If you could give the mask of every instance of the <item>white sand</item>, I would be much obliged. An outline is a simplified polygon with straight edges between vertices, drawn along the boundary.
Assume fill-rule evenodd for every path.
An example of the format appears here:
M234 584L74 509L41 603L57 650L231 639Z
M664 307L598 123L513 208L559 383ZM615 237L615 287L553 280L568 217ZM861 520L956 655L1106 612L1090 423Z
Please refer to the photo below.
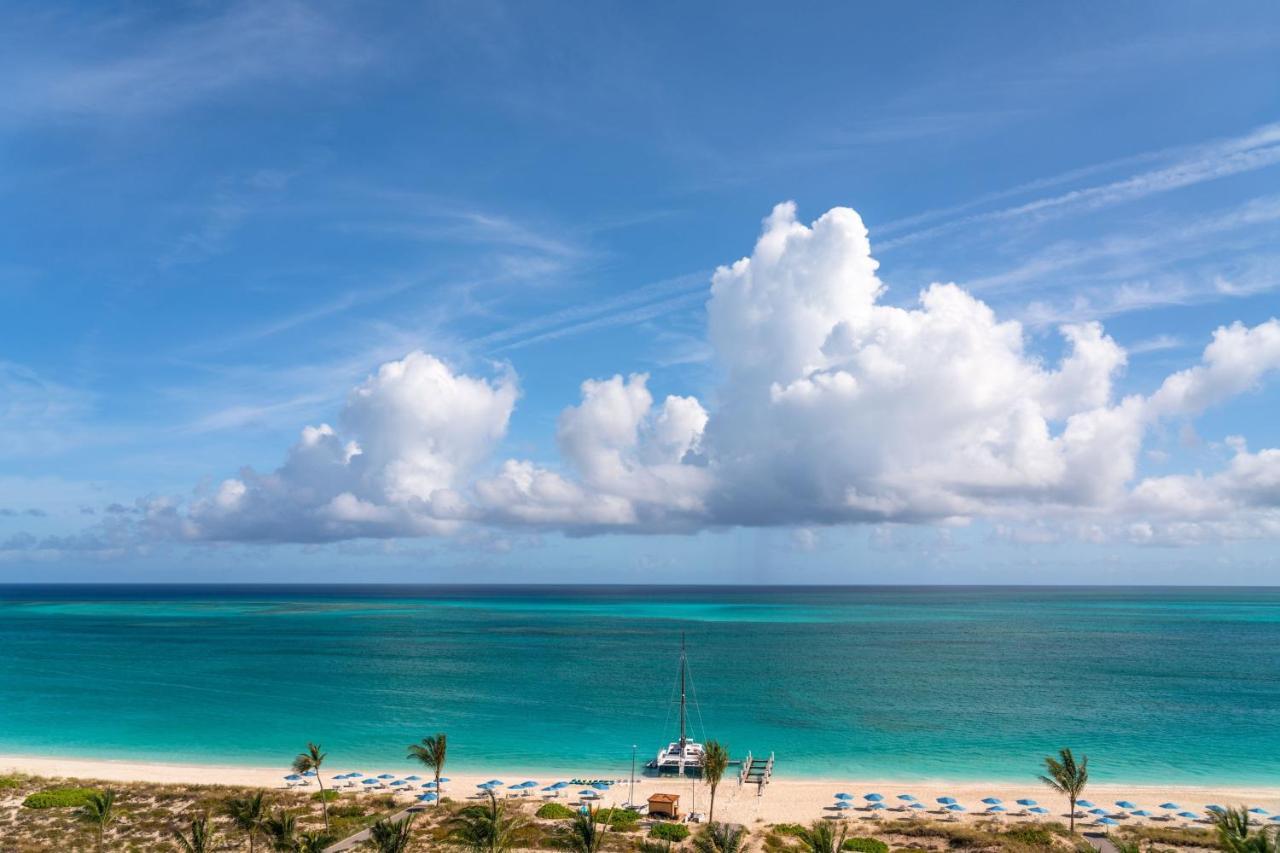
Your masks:
M733 777L722 783L717 797L716 818L749 824L764 822L806 822L835 814L830 808L835 792L849 792L862 805L862 795L875 791L885 796L887 805L897 806L896 796L906 791L936 810L935 798L952 795L970 810L960 817L970 819L986 807L979 800L993 796L1003 799L1012 810L1015 799L1030 797L1053 812L1045 818L1056 818L1066 813L1066 801L1032 777L1024 784L965 782L832 779L795 779L777 776L758 797L754 785L739 786ZM129 782L218 784L283 788L287 767L276 768L125 761L89 760L0 754L0 772L20 772L38 775ZM1280 812L1280 787L1183 786L1091 784L1084 797L1108 809L1118 800L1127 800L1158 815L1160 803L1172 800L1190 812L1203 813L1206 804L1261 806L1273 813ZM451 767L447 772L446 795L458 799L474 795L478 783L498 776L510 784L532 778L544 784L563 779L624 779L601 799L603 805L622 804L628 797L628 769L591 772L540 769L477 773ZM680 794L682 811L707 811L707 785L686 780L636 778L636 801L642 801L657 791ZM326 765L324 776L327 788L333 776L355 770L368 774L418 775L427 781L432 774L407 761L388 767ZM874 813L856 809L844 813L851 820L870 819ZM576 801L576 786L564 790L561 802ZM884 818L904 817L903 812L883 811L874 814Z

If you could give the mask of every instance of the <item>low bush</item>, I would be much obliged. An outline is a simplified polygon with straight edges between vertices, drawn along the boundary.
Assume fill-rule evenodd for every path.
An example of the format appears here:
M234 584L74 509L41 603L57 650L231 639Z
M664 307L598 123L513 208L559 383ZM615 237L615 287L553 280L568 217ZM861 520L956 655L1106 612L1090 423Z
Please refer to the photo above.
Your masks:
M0 776L0 790L7 790L20 788L22 786L23 782L22 778L15 776Z
M1054 834L1047 828L1035 826L1016 826L1000 834L1005 838L1013 841L1031 846L1042 846L1047 847L1053 844Z
M548 802L539 807L535 814L536 817L543 819L559 820L570 819L574 818L574 811L568 807L560 803Z
M805 830L802 825L794 823L780 823L772 826L772 831L780 835L793 837L797 837Z
M1121 831L1121 835L1127 840L1136 841L1145 840L1153 844L1162 844L1177 847L1218 847L1217 835L1212 829L1145 826L1125 826Z
M322 799L326 802L332 803L340 798L340 793L336 791L327 789L322 792L318 791L314 792L309 796L311 800L318 802Z
M597 810L595 817L596 823L607 823L611 829L618 831L629 831L636 828L640 819L639 813L628 809L611 808Z
M857 853L888 853L889 849L888 845L884 842L877 839L862 837L853 837L845 839L843 849L849 851L857 851Z
M681 842L688 838L690 834L688 827L681 823L659 822L652 826L649 833L651 837L674 842Z
M33 809L39 809L81 807L86 804L90 796L102 793L98 790L86 788L54 788L29 795L23 802L23 806Z

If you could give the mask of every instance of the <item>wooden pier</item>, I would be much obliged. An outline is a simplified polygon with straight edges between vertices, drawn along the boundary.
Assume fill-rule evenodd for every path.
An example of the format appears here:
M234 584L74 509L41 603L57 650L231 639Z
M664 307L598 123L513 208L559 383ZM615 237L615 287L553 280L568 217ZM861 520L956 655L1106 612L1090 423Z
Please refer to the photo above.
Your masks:
M745 758L740 762L739 775L739 784L754 784L758 785L757 796L761 796L772 775L775 757L772 752L767 759L757 758L749 751Z

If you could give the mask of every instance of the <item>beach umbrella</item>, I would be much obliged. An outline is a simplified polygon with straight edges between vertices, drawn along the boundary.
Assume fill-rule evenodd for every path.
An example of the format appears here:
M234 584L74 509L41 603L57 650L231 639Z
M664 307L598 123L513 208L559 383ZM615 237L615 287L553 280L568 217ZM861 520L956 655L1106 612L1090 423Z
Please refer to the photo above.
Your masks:
M503 781L499 779L492 779L485 783L489 785L494 786L502 785Z
M923 810L927 808L923 803L917 802L912 802L909 807L914 810Z
M1138 809L1130 812L1132 816L1147 817L1151 816L1150 812L1142 809Z
M434 789L436 786L434 782L425 782L420 787L424 789Z
M899 794L897 797L898 800L906 802L916 802L916 798L910 794Z
M1124 809L1132 809L1136 808L1136 805L1126 800L1116 801L1115 804L1118 807Z
M1001 805L996 804L989 807L986 811L992 813L1006 812L1008 810Z
M524 782L520 783L520 787L527 789L537 787L539 783L533 780L527 780Z
M558 781L550 786L553 790L561 790L565 788L570 786L570 783L563 781Z
M880 802L873 802L869 807L870 809L877 810L882 810L887 808L884 803Z
M1118 822L1113 819L1109 817L1104 817L1098 820L1099 825L1112 826L1117 825Z
M363 777L364 774L357 772L350 772L346 774L349 779L359 778Z
M599 791L606 791L610 789L612 783L604 782L592 783L591 787Z
M297 774L290 774L283 777L286 781L299 781L302 777Z
M379 781L376 779L371 778L365 779L361 783L367 786L374 785L378 785Z
M1037 815L1049 813L1049 810L1043 807L1037 807L1039 806L1029 809L1030 812Z
M840 792L834 795L835 800L852 800L853 796L847 793Z
M1207 811L1213 812L1217 814L1224 814L1226 810L1222 806L1214 804L1212 804L1205 807Z
M834 808L841 810L845 810L853 808L853 807L849 801L839 801L835 803Z
M1268 819L1274 822L1280 822L1280 815L1274 815Z
M1255 807L1248 810L1250 814L1266 815L1270 813L1268 811L1259 807Z
M1000 798L994 797L988 797L981 800L981 802L990 805L999 805L1003 802Z
M306 777L315 777L318 773L314 770L307 770L302 775Z
M936 798L937 803L945 805L952 805L958 803L954 798L947 796Z
M1095 804L1090 801L1081 799L1083 800L1077 800L1076 805L1083 808L1093 808Z
M872 793L864 795L864 799L870 802L879 802L884 799L882 795L878 793Z
M507 786L508 790L524 790L524 785L520 783L516 783L511 785Z
M947 810L954 812L962 812L966 811L965 807L957 803L953 803L946 806Z
M403 777L408 781L421 781L421 777L414 775L409 775L411 776Z
M1109 813L1105 809L1099 808L1092 808L1089 813L1099 816L1105 816Z
M425 793L416 798L422 802L433 802L437 799L437 795L434 793Z
M1199 815L1192 813L1188 811L1183 811L1178 814L1178 817L1181 817L1187 820L1195 820L1199 818Z
M399 786L406 786L410 784L407 781L399 779L391 782L390 785L394 787Z
M1037 801L1030 799L1019 799L1016 801L1018 805L1027 806L1034 806L1038 805Z
M393 774L385 773L377 776L376 778L383 780L390 780L396 778Z
M1159 807L1166 810L1177 811L1181 808L1178 804L1171 802L1167 802L1159 806Z
M451 781L449 778L445 777L441 777L438 781L442 784L447 783Z

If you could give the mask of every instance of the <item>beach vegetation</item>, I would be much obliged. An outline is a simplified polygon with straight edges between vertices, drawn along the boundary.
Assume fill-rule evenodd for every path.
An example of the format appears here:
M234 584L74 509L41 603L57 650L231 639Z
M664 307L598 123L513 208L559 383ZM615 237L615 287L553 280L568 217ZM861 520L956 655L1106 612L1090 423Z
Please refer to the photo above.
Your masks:
M1067 797L1069 801L1069 832L1073 835L1077 800L1086 787L1088 780L1088 757L1082 755L1078 763L1070 748L1062 747L1057 757L1047 756L1044 760L1045 773L1039 777L1042 782Z
M801 830L797 837L803 850L807 853L839 853L842 849L847 836L848 828L843 821L835 822L824 820L817 820L808 827Z
M338 834L321 830L308 830L297 834L297 853L321 853L343 837Z
M1054 834L1048 827L1028 825L1024 826L1013 826L1001 833L1002 837L1030 846L1039 846L1048 847L1054 843Z
M565 826L557 835L557 846L572 853L600 853L610 828L609 816L601 817L601 810L588 807L586 811L580 811L575 814L572 821Z
M386 819L379 820L370 829L370 836L365 846L379 853L404 853L409 850L412 839L415 816L410 815L397 821Z
M1141 842L1145 841L1150 845L1165 845L1172 847L1216 848L1219 844L1214 830L1209 828L1138 825L1132 825L1120 828L1113 838L1117 837Z
M573 819L576 811L560 803L548 802L538 808L534 816L541 819L558 820Z
M690 832L687 826L681 823L667 822L658 822L651 827L649 833L651 837L676 843L682 842L689 837Z
M80 808L84 806L92 796L103 793L98 789L77 787L63 787L50 789L34 793L24 799L23 806L32 809Z
M1277 853L1277 835L1280 831L1267 826L1259 826L1252 818L1244 805L1235 808L1229 807L1222 810L1210 812L1213 828L1220 846L1231 853Z
M646 838L639 840L636 844L635 849L636 853L672 853L673 847L672 841L665 839L658 839Z
M842 849L848 851L855 851L855 853L889 853L889 846L884 842L877 839L865 837L850 837L845 840Z
M330 790L319 791L313 792L310 796L313 801L331 803L335 802L341 798L340 791Z
M103 849L103 841L106 828L116 819L115 803L116 799L115 791L105 790L100 792L95 792L89 795L77 813L79 820L93 828L96 836L98 849Z
M296 849L298 828L296 815L290 811L279 807L272 816L266 820L265 831L270 840L271 846L273 850L287 853Z
M527 826L527 822L521 814L509 811L490 790L487 805L474 805L463 808L449 819L446 838L450 843L472 853L504 853L516 847Z
M210 823L208 814L202 814L192 818L187 832L175 829L170 832L183 853L210 853L218 847L218 834L216 828Z
M324 798L324 790L321 768L326 756L319 745L308 741L306 751L297 755L291 765L294 772L300 774L314 773L321 795L321 802L325 828L327 832L330 828L328 810L328 802Z
M245 796L230 798L223 803L222 811L231 821L237 830L244 834L248 841L250 853L255 853L257 839L264 834L269 814L265 792L259 791Z
M447 757L447 735L443 732L423 738L419 744L410 745L407 758L420 762L425 767L433 772L436 792L441 792L440 784ZM437 799L437 805L441 805L441 800Z
M601 808L594 811L595 819L598 823L607 824L610 829L623 832L632 831L638 828L641 816L638 812L629 809L617 808Z
M712 822L693 839L693 847L700 853L740 853L746 845L748 834L745 828L741 825Z
M708 813L709 822L714 823L714 813L716 792L729 763L729 753L726 746L715 740L708 740L704 747L702 763L702 770L703 778L709 788L710 798Z
M12 790L21 788L25 780L21 777L14 775L0 775L0 790Z

